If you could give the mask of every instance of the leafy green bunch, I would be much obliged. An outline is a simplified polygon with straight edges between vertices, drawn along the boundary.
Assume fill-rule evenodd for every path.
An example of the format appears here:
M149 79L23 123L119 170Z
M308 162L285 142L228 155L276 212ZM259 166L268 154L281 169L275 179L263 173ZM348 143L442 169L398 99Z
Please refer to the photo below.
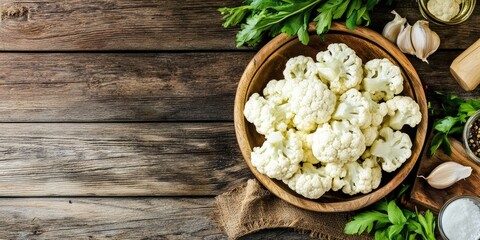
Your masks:
M451 155L451 146L448 137L452 135L462 133L465 124L469 117L473 115L476 111L480 109L480 99L464 100L449 93L435 92L429 98L434 101L429 102L429 107L430 115L435 119L433 126L434 135L430 144L429 155L431 156L435 154L436 150L442 146L442 148L446 154ZM438 103L435 106L434 103Z
M316 22L316 30L319 35L328 32L333 20L345 17L347 27L353 30L356 25L364 24L368 26L371 20L369 14L373 9L381 0L245 0L245 5L232 8L220 8L219 10L225 21L223 25L226 28L236 26L240 24L241 29L236 36L237 48L246 44L249 46L255 46L260 43L267 33L270 37L274 37L282 33L292 36L296 34L301 42L306 45L309 41L308 26L310 21ZM389 4L393 0L385 0Z
M435 219L433 214L431 211L427 210L424 215L421 214L417 211L413 212L407 209L401 209L397 204L397 200L402 193L409 187L404 187L396 199L390 200L385 198L374 205L371 210L360 213L355 216L353 220L346 224L344 231L347 234L361 234L366 231L370 233L375 229L375 239L379 240L383 240L387 239L392 240L412 240L416 239L431 240L435 240Z

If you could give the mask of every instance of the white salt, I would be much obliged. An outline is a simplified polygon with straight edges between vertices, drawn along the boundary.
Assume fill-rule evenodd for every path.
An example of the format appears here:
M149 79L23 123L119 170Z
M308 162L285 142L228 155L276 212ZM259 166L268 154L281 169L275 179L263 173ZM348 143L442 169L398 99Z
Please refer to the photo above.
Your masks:
M471 199L459 199L452 202L448 205L444 211L441 219L443 231L447 237L451 240L480 240L480 207L474 203Z

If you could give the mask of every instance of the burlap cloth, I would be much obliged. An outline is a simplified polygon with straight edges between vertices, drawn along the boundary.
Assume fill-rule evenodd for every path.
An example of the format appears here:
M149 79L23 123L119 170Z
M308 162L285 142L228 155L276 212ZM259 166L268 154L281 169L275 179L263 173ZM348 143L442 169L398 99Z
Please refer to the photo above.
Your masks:
M216 206L214 219L218 227L222 229L229 239L236 239L247 234L264 229L281 228L290 228L303 233L309 233L311 237L321 239L337 240L354 239L371 239L371 237L366 235L346 235L342 233L345 225L351 218L351 214L347 213L320 213L304 210L289 204L275 196L265 189L255 180L251 179L246 183L230 191L216 197Z

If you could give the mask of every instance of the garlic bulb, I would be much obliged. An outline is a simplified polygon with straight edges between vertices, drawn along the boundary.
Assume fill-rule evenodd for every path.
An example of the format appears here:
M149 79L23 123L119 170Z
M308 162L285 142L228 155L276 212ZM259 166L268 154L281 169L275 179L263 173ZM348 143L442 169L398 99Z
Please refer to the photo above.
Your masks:
M437 50L440 44L440 40L438 34L433 31L429 28L429 22L422 20L418 20L413 26L411 30L411 38L413 46L415 50L415 55L423 61L428 63L427 58L429 56Z
M472 172L472 168L470 167L464 166L460 164L455 162L449 161L439 165L430 173L428 177L418 176L418 177L426 179L429 185L437 189L443 189L448 187L452 185L456 182L460 180L464 179L470 176Z
M406 22L406 18L402 18L394 9L391 13L395 15L395 18L391 21L387 23L383 29L382 34L384 37L395 43L398 36L403 26Z
M403 25L401 26L401 30L396 41L397 45L402 52L410 54L415 55L415 50L412 43L411 34L412 27L408 22L406 27Z

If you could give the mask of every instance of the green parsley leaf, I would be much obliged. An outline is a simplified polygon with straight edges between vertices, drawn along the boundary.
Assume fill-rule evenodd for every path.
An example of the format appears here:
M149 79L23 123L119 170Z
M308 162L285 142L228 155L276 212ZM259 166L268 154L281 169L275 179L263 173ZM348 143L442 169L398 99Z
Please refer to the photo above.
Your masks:
M395 201L390 201L387 208L388 214L388 218L390 222L397 225L401 225L405 224L406 220L405 216L403 214L402 210L397 206Z
M344 229L344 233L349 234L362 234L366 229L369 234L372 230L375 222L382 223L388 223L389 221L388 217L386 214L378 212L379 211L369 211L367 212L361 213L355 216L353 221L351 221L347 223Z

